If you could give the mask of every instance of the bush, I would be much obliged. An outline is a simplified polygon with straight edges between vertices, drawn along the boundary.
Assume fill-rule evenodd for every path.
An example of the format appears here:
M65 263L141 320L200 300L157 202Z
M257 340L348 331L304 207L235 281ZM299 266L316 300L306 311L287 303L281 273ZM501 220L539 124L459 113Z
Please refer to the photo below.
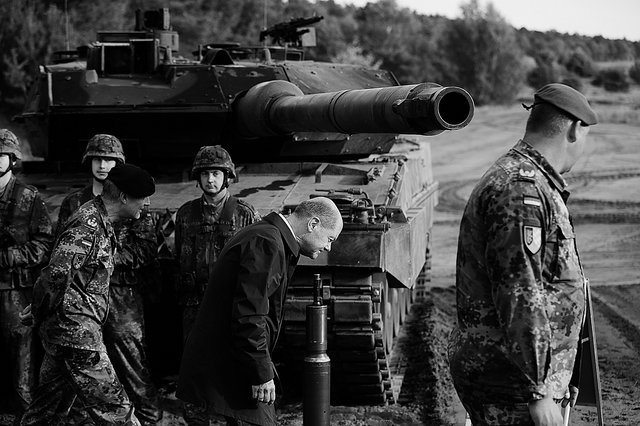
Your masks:
M583 87L583 83L581 79L575 75L571 75L566 77L560 82L575 89L579 91L582 91Z
M593 62L589 56L581 50L577 50L570 55L565 64L566 69L570 72L574 73L581 77L589 77L593 76L595 72L595 68Z
M630 87L630 82L625 70L612 68L612 69L601 70L593 81L592 84L596 86L602 86L606 90L612 92L627 92Z
M527 84L532 88L536 89L545 85L545 84L552 83L559 81L560 77L560 72L557 65L553 63L549 63L539 62L537 67L530 71L527 75Z
M640 60L636 60L633 65L629 68L628 73L629 76L635 83L640 84Z

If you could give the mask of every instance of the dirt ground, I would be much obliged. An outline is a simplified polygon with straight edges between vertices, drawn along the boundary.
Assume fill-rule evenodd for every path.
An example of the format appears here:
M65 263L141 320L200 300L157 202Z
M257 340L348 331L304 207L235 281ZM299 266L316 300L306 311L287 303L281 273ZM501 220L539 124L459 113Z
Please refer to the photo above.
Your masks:
M568 205L574 216L580 253L587 274L591 279L604 424L624 426L640 425L640 308L640 174L640 125L610 123L604 121L592 129L586 153L567 177L573 192ZM405 357L408 364L398 404L380 407L331 407L331 424L348 426L365 425L463 425L465 414L451 384L445 354L447 337L455 321L454 270L459 220L466 199L474 184L491 162L515 143L522 135L527 113L520 107L477 108L475 118L466 129L433 137L432 148L434 176L440 183L440 203L437 209L433 234L432 287L423 303L415 305L398 341L398 353ZM164 425L182 425L180 405L173 396L173 384L169 379L163 387ZM294 400L280 407L279 420L285 426L302 425L302 408L300 402ZM578 406L571 413L571 426L598 425L595 407ZM10 424L11 416L0 414L0 424ZM224 424L215 420L211 424Z

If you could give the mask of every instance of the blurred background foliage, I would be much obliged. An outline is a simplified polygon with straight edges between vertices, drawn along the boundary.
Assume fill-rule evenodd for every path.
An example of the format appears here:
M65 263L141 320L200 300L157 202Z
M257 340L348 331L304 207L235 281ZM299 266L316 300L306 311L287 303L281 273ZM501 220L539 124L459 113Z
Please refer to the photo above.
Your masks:
M382 0L360 7L338 4L331 0L114 0L98 2L91 0L1 0L0 7L3 24L0 28L0 109L20 109L39 66L50 62L54 51L73 49L93 41L97 30L129 30L133 28L136 9L170 8L173 29L180 33L181 55L189 57L198 44L232 42L259 45L259 32L267 26L294 18L322 15L325 19L315 25L318 45L307 50L306 59L350 63L391 70L402 84L431 81L446 85L459 85L470 91L479 105L511 102L520 90L527 85L535 88L552 81L563 81L576 86L588 78L607 90L623 91L629 88L629 82L640 80L640 42L560 33L532 31L511 26L490 3L484 8L475 0L462 3L459 19L419 14L399 6L395 0ZM604 62L612 65L603 68L596 65Z

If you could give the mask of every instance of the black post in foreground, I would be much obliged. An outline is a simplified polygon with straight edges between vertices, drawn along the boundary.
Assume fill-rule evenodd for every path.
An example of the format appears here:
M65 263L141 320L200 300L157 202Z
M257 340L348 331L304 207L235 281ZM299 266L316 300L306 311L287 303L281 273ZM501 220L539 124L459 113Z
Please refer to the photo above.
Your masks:
M314 299L312 304L306 306L306 345L307 353L304 360L304 385L303 408L303 426L330 426L330 359L326 353L327 347L327 306L323 305L322 294L322 281L319 274L314 274Z

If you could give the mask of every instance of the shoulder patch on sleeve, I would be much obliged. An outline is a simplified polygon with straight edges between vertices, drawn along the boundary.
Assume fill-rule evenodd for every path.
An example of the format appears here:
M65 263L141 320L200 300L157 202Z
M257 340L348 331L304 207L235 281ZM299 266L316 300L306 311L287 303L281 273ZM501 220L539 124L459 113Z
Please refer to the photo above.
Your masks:
M541 232L542 228L537 226L533 226L523 225L523 239L526 249L533 255L537 254L541 247L542 238L541 237Z
M93 230L97 229L98 225L97 219L96 218L92 216L93 217L89 217L86 223L88 227L92 229Z
M524 162L520 164L520 169L519 167L518 174L519 176L527 179L531 179L535 178L536 174L536 171L534 166L526 162Z

